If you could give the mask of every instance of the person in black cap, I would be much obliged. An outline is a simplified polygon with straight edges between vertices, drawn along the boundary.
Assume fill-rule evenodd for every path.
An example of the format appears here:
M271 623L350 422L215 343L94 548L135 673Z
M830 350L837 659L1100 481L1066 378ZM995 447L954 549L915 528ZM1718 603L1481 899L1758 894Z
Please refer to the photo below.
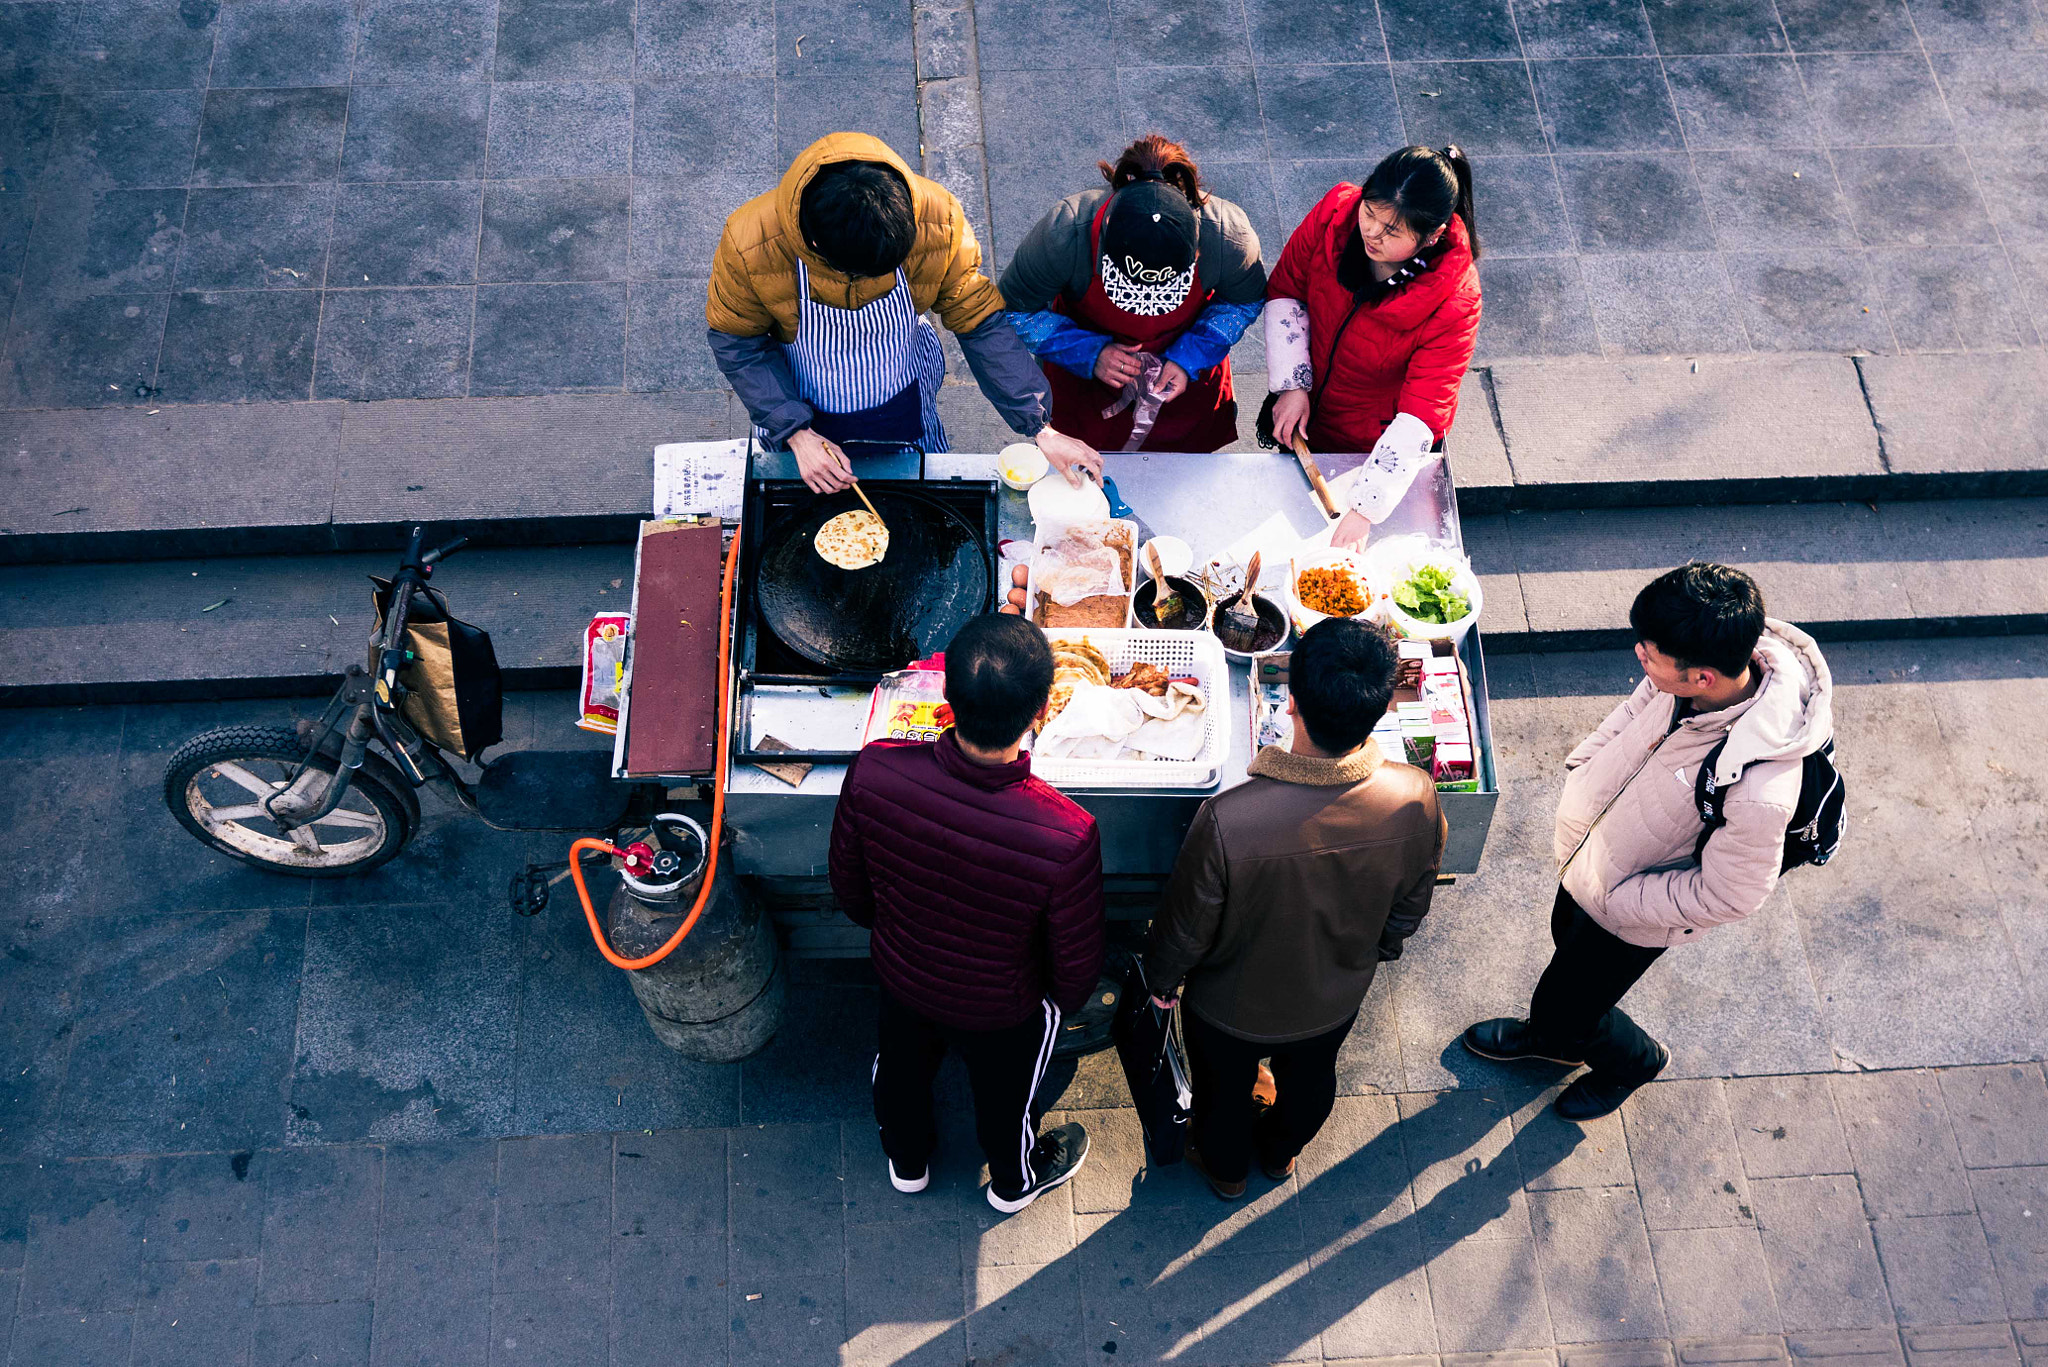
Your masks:
M1115 164L1099 164L1108 186L1068 196L1043 217L1020 244L999 285L1011 320L1040 363L1051 387L1053 425L1099 450L1212 451L1236 441L1236 409L1228 351L1262 309L1266 278L1257 236L1242 208L1204 191L1196 166L1184 148L1157 133L1132 142Z

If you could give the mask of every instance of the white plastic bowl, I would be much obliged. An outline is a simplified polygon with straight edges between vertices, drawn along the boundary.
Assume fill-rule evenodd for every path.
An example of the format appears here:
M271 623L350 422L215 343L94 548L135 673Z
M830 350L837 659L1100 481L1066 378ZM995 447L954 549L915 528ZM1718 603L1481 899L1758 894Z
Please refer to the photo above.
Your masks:
M1304 633L1316 624L1326 619L1326 615L1303 604L1296 593L1296 580L1303 570L1339 566L1349 568L1360 585L1367 606L1350 620L1375 621L1382 595L1362 555L1346 550L1325 548L1303 554L1290 562L1286 591L1286 605L1295 633Z
M1366 555L1368 572L1384 591L1383 618L1408 639L1460 644L1483 612L1483 591L1467 557L1455 549L1430 540L1423 536L1413 534L1391 538L1368 548ZM1471 608L1465 617L1450 623L1426 622L1406 614L1392 598L1393 590L1423 564L1434 564L1452 570L1454 588L1468 599Z
M1151 576L1151 562L1149 550L1157 550L1163 572L1170 577L1187 577L1192 568L1194 556L1190 545L1180 538L1169 535L1160 535L1152 538L1140 552L1138 564L1145 577Z
M1000 479L1007 487L1020 492L1027 491L1049 471L1049 462L1035 443L1021 442L1005 446L997 458L997 471Z

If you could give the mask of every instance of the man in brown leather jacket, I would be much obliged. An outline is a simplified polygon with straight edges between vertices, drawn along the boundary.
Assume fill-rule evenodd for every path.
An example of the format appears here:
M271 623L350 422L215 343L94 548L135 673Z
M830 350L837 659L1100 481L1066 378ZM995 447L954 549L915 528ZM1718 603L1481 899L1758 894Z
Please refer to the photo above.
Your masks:
M1165 1001L1185 979L1184 1026L1195 1105L1189 1160L1224 1200L1240 1198L1253 1156L1271 1179L1282 1180L1333 1109L1336 1059L1380 961L1397 957L1430 907L1445 829L1432 779L1416 768L1386 759L1368 737L1394 695L1398 664L1395 646L1383 633L1355 622L1332 618L1302 635L1290 664L1294 732L1290 747L1267 746L1252 760L1248 781L1203 803L1190 830L1150 933L1146 975ZM1269 1057L1279 1093L1272 1108L1258 1108L1252 1094L1260 1059Z

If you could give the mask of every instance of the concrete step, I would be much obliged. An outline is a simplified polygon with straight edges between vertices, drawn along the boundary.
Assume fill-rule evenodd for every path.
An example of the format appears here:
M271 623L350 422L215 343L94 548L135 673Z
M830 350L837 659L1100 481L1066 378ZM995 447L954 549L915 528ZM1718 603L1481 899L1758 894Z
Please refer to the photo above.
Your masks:
M1626 616L1635 593L1657 572L1695 558L1743 567L1758 580L1770 611L1832 641L2048 631L2048 498L1521 512L1464 520L1465 540L1487 594L1482 627L1492 653L1622 647L1633 643Z
M658 443L738 436L731 394L721 392L567 395L507 399L164 406L159 409L48 410L0 413L0 564L385 549L399 543L412 522L431 521L439 532L470 534L477 545L543 545L629 542L650 504L652 450Z
M529 546L629 541L650 496L651 448L664 441L733 437L745 432L744 412L726 391L523 398L22 411L0 414L0 564L384 549L414 520L469 533L479 545ZM2048 353L2015 352L1961 356L1622 359L1503 363L1468 374L1449 447L1466 513L1831 500L2038 496L2048 493ZM972 384L947 384L940 400L958 451L994 450L1012 438ZM1249 369L1239 377L1246 444L1265 380ZM1349 463L1335 454L1325 460L1333 474Z
M1491 653L1626 647L1628 603L1650 576L1693 557L1734 563L1757 575L1771 610L1830 641L2048 632L2048 498L1524 512L1467 517L1464 531L1487 596L1482 630ZM387 552L0 567L0 705L294 695L321 692L364 647L371 625L366 575L390 573L397 557ZM601 546L474 550L450 561L437 578L458 616L491 630L511 688L571 688L579 676L579 637L590 615L630 603L631 547Z
M328 690L350 660L365 658L372 620L370 574L390 576L399 557L389 552L6 567L0 575L0 705L299 696ZM630 607L632 546L467 550L438 570L434 584L448 593L454 615L489 629L509 688L574 688L580 679L580 633L593 613Z

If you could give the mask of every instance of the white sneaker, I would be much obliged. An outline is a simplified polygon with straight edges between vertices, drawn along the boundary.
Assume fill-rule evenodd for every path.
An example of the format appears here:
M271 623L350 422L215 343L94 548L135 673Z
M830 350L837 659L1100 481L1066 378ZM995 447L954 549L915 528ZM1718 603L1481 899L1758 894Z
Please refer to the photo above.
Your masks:
M992 1186L987 1189L987 1199L993 1208L1005 1214L1017 1213L1030 1205L1041 1195L1071 1180L1084 1164L1090 1147L1085 1128L1077 1122L1070 1122L1042 1135L1031 1157L1035 1181L1030 1189L1016 1198L1003 1198Z
M900 1176L892 1160L888 1160L889 1179L895 1190L906 1194L921 1192L928 1187L930 1178L929 1163L922 1173L913 1179Z

